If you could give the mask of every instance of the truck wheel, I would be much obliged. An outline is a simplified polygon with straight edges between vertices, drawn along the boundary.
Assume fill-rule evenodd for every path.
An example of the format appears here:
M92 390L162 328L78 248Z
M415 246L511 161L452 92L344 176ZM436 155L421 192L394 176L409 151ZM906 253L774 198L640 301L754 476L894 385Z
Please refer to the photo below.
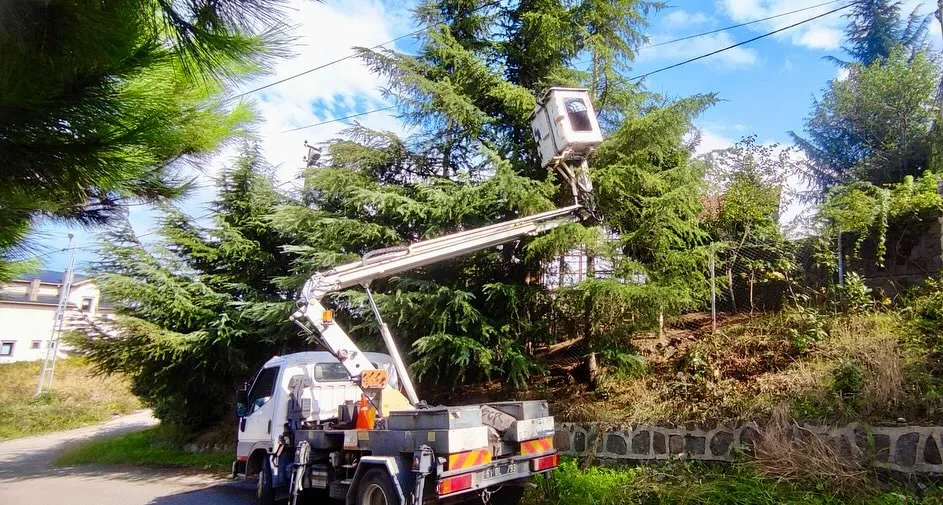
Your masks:
M384 470L377 467L366 472L358 487L356 505L397 505L399 500L396 492L390 480L390 475Z
M518 505L522 500L525 489L524 487L516 486L504 486L492 493L489 501L489 505Z
M257 505L275 505L275 491L272 480L272 473L270 457L266 454L263 458L262 468L259 474L257 485Z

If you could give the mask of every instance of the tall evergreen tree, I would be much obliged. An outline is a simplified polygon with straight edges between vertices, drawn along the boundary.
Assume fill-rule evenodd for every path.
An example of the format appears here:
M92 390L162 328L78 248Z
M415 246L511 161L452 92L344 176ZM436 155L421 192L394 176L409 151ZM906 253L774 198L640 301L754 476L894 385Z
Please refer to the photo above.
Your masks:
M921 6L917 6L904 22L901 16L902 1L878 0L853 0L852 11L848 16L850 20L845 32L847 40L844 49L857 63L867 66L887 58L896 47L903 46L913 53L925 49L927 45L927 30L933 14L919 14ZM833 59L846 67L852 63Z
M214 225L206 228L195 225L191 219L167 206L157 246L144 246L129 229L120 229L106 236L96 270L103 295L116 305L117 319L89 326L83 333L70 335L69 340L102 373L122 373L130 379L132 391L163 421L192 431L207 427L231 413L231 397L236 385L273 354L304 346L287 317L294 307L295 291L278 287L273 280L290 274L288 260L281 248L291 242L270 226L267 216L287 200L274 190L270 171L254 148L248 148L221 177L218 197L212 206Z

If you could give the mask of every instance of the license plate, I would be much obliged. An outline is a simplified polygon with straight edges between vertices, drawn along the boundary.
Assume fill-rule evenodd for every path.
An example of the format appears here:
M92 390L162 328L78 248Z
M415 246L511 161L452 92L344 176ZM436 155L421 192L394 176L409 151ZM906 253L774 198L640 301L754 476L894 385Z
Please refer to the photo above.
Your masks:
M484 471L484 480L492 479L501 476L517 473L517 463L512 461L507 463L497 465L489 468Z

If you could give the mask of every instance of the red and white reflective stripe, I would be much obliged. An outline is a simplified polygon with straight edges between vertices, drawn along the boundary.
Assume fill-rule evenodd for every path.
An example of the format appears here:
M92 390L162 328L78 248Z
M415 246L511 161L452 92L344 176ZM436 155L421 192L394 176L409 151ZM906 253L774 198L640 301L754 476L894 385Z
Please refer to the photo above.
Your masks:
M447 470L455 470L474 467L492 462L491 452L487 449L480 449L478 450L469 451L448 455Z
M538 472L558 467L559 465L559 453L541 457L531 460L530 465L532 472Z
M472 487L472 478L473 474L469 473L467 474L445 478L439 481L437 485L437 494L441 496L469 489Z
M523 455L538 454L548 452L553 450L553 442L552 437L536 439L521 442L521 454Z

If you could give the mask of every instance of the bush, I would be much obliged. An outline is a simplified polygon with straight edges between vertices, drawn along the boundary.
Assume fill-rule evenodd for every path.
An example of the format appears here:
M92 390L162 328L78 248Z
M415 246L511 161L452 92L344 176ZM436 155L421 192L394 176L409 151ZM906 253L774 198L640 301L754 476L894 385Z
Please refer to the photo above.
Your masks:
M849 272L845 274L843 284L839 285L834 285L829 288L830 297L833 305L836 311L853 313L866 312L870 311L874 306L874 300L872 296L872 290L866 285L863 277L855 272Z
M831 384L831 390L844 402L854 403L862 389L864 380L861 364L858 360L845 358L840 361L830 374Z

